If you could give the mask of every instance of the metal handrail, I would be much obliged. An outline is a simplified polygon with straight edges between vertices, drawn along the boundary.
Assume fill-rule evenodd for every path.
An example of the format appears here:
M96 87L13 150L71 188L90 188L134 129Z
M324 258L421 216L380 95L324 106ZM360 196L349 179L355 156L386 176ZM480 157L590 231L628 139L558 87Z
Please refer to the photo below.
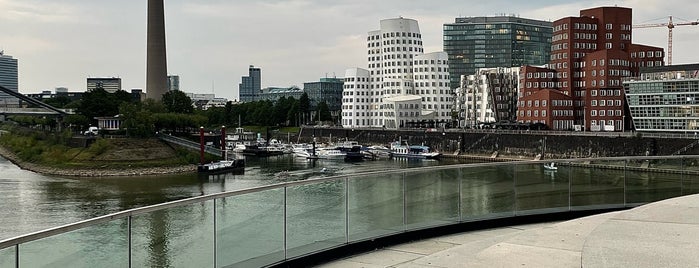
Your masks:
M381 175L401 173L413 171L426 172L458 168L488 167L499 166L510 166L527 165L548 162L565 162L569 163L595 161L644 160L682 159L687 158L699 158L699 155L684 155L682 156L642 156L587 158L544 160L534 160L507 162L497 162L466 164L448 165L429 167L422 167L368 172L357 174L332 176L299 181L287 182L267 185L226 192L217 193L168 202L128 210L81 221L36 232L0 241L0 250L6 248L20 244L33 241L68 232L110 221L148 213L165 209L200 203L216 199L229 197L270 190L313 184L317 184L334 180L353 177L363 179L369 178L372 175Z

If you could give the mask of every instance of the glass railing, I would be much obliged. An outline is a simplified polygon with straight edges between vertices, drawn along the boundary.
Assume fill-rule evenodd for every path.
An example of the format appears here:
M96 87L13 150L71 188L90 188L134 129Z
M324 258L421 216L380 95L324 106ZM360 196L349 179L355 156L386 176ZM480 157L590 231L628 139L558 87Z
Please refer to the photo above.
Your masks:
M253 267L270 265L351 244L408 232L469 222L529 215L604 209L625 208L678 196L699 193L699 156L638 157L509 162L429 167L348 175L285 183L203 196L121 212L0 242L0 267ZM555 162L552 169L543 166Z

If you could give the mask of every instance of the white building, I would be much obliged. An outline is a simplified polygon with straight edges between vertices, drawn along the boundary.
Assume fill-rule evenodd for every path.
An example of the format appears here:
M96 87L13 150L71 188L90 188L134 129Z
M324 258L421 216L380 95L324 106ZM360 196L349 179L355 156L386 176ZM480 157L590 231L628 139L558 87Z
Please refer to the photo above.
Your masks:
M400 18L381 20L379 30L368 32L367 43L368 69L353 68L346 71L343 95L343 127L390 127L385 120L391 120L390 128L397 128L407 125L406 120L419 120L414 118L395 116L401 111L388 109L397 109L395 105L386 106L385 99L406 96L412 100L417 99L421 102L416 106L421 110L420 114L427 114L431 116L431 120L442 120L450 118L450 111L452 103L448 85L449 78L447 60L447 55L443 52L424 54L420 31L417 20Z
M19 87L18 78L18 60L9 55L5 55L4 51L0 50L0 85L12 91L17 92ZM18 100L8 94L0 92L0 105L14 105L18 104Z
M516 103L518 91L520 67L497 67L495 68L481 68L477 69L475 74L461 76L461 87L456 89L455 108L454 110L458 112L459 121L459 125L463 127L475 127L482 123L489 123L503 121L513 122L516 121Z

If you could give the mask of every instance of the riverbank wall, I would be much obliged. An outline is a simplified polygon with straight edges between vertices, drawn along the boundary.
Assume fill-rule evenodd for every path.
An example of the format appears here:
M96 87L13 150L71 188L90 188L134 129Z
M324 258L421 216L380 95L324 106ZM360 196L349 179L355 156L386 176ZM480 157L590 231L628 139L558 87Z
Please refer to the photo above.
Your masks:
M678 137L669 135L666 137L645 135L641 133L610 133L570 132L564 133L556 132L503 131L499 130L479 131L444 131L404 130L362 129L328 128L303 128L295 138L297 142L311 142L315 139L318 143L326 143L347 140L353 140L365 145L387 145L394 141L403 140L415 145L422 144L427 145L447 155L465 155L491 157L495 154L501 157L533 159L538 155L542 155L543 159L629 156L643 156L691 154L699 154L699 141L693 136ZM283 134L285 140L287 134Z

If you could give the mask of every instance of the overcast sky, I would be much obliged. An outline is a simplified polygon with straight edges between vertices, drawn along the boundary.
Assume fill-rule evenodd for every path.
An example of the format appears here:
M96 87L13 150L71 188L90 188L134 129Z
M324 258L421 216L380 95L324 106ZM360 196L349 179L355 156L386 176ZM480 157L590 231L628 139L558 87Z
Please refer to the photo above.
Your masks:
M505 13L533 19L550 20L579 15L579 9L615 5L633 8L634 23L664 23L669 15L675 16L675 23L696 20L699 15L699 4L694 0L566 1L540 0L518 1L384 0L165 0L168 65L168 73L181 75L181 90L198 93L212 93L230 99L237 99L238 85L250 64L262 68L262 87L301 85L305 82L316 81L322 77L343 76L345 68L366 67L366 35L368 31L379 29L379 20L401 16L418 20L426 52L442 51L442 25L462 16L490 16ZM87 77L121 77L124 89L145 88L146 18L147 5L145 0L0 0L0 49L19 60L20 92L31 93L62 86L74 91L84 91ZM699 26L681 26L674 29L673 63L699 63L695 47L699 42ZM667 47L667 28L635 29L632 40L636 43Z

